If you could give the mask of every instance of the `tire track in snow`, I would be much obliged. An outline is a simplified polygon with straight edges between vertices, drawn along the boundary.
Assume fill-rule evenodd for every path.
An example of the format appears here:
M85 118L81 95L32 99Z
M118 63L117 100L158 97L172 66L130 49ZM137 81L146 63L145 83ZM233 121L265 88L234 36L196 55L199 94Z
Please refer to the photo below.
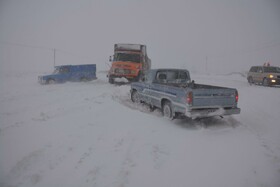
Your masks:
M120 172L119 170L118 177L118 181L116 181L116 187L122 187L129 186L129 176L130 178L132 167L133 169L136 165L136 164L133 159L132 153L134 145L135 140L133 138L130 142L126 151L125 157L121 165Z

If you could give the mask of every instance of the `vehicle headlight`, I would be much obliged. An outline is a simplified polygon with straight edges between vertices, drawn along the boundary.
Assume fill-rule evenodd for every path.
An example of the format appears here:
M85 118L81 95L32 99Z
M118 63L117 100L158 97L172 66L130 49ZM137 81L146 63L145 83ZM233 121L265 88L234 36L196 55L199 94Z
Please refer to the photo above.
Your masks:
M273 75L269 75L269 78L273 78L274 76Z

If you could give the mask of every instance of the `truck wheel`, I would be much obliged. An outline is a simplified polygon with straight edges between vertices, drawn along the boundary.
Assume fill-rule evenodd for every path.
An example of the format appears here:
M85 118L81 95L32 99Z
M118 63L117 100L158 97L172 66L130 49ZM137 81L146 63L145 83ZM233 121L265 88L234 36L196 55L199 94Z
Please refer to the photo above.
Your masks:
M47 83L50 84L55 84L55 80L53 79L48 79Z
M135 103L140 103L140 100L139 93L135 90L134 89L131 93L131 101Z
M109 82L110 84L114 84L114 77L113 79L110 75L109 78Z
M142 72L143 71L139 71L139 72L136 78L135 77L135 82L139 82L142 78L143 77Z
M248 80L249 84L252 85L254 83L252 77L249 77Z
M162 110L163 116L169 119L172 119L173 118L173 114L171 104L169 101L165 101L163 104Z
M79 80L82 82L87 82L89 80L87 78L83 77Z
M268 80L265 78L263 80L263 84L262 82L263 86L269 86Z
M151 105L149 105L149 111L152 112L156 109L155 106Z

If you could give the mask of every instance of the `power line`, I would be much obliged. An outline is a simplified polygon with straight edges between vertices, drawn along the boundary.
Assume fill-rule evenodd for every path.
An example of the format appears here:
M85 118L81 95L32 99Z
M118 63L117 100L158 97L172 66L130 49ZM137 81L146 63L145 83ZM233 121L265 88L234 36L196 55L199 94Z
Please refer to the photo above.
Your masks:
M59 49L57 49L55 50L61 53L67 54L72 56L75 57L81 58L92 59L92 57L84 56L75 54L71 52Z
M55 60L57 52L58 52L70 55L74 57L76 57L86 59L92 59L92 57L78 55L71 52L60 49L47 47L43 46L32 45L19 43L10 42L4 41L0 41L0 45L8 45L21 47L37 49L46 50L50 51L54 53L54 65L56 61L57 60Z
M247 54L259 51L270 48L280 46L280 41L269 41L271 42L266 42L261 45L260 46L248 49L249 48L241 50L237 50L226 53L227 52L223 53L220 53L220 55L209 55L207 56L211 56L209 57L213 59L214 58L219 58L229 56L241 54Z
M18 43L8 42L4 41L0 41L0 44L3 45L9 45L22 47L33 48L47 50L53 50L53 48L41 46L30 45Z

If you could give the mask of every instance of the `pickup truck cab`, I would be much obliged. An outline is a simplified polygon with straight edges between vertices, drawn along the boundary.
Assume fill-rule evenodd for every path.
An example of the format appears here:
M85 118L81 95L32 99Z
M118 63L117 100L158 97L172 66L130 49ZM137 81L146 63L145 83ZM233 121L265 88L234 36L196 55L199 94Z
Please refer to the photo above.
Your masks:
M157 108L161 109L164 116L171 119L175 118L182 115L193 119L214 116L220 116L236 114L240 114L240 108L237 107L238 99L238 91L233 88L229 88L207 85L197 84L192 81L188 70L176 69L154 69L149 71L142 81L143 82L136 82L131 84L131 90L130 90L132 102L143 103L149 104L151 108Z
M53 73L49 75L39 76L38 78L38 82L41 84L46 84L63 83L67 81L90 81L96 79L97 79L96 74L96 64L85 64L81 65L71 65L55 66L55 69Z

